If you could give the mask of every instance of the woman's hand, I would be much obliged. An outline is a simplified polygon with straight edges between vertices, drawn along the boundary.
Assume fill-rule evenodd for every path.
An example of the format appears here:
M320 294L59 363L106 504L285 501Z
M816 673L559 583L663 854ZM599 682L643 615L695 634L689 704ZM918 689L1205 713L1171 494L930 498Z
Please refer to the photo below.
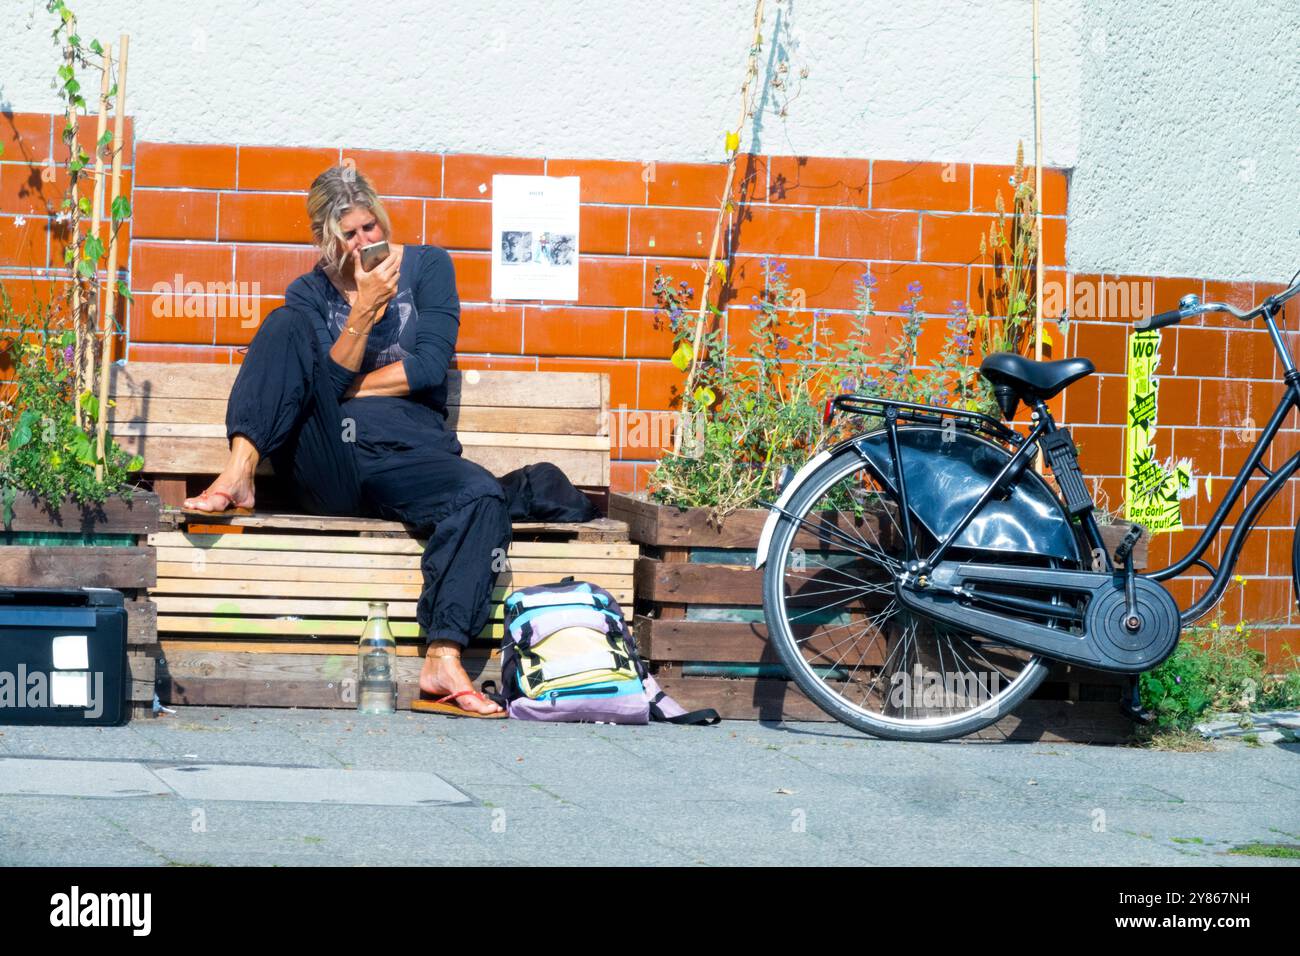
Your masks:
M367 273L362 267L359 250L353 250L353 275L357 288L356 298L353 304L353 317L373 324L397 291L400 265L400 256L392 253L381 263Z

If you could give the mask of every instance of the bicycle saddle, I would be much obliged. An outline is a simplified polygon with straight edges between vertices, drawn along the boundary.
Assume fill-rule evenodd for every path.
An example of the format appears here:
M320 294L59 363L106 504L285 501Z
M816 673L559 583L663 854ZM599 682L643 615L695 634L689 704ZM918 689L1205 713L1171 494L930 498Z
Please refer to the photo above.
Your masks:
M1086 358L1075 358L1038 362L1013 353L995 353L986 357L980 365L980 373L994 385L1009 385L1018 393L1019 397L1029 402L1050 399L1070 384L1094 372L1095 367L1092 361Z

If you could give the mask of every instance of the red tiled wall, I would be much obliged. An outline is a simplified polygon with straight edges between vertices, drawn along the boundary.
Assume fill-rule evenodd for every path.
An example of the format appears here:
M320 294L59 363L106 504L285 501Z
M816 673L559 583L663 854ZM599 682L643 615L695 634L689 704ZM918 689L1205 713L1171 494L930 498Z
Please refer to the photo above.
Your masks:
M287 283L314 262L305 215L305 192L314 175L331 163L351 160L378 184L401 241L437 243L453 252L463 312L457 362L462 367L600 370L611 374L611 406L629 411L656 412L671 408L683 377L668 363L672 337L653 320L655 265L699 289L727 172L722 165L607 161L237 146L181 146L140 143L132 284L138 298L130 334L130 357L236 361L255 329L216 315L157 317L150 289L180 272L186 281L258 283L263 313L279 304ZM967 300L980 233L987 230L998 185L1006 180L1009 168L754 156L742 157L732 194L744 203L730 233L736 284L729 324L734 334L747 335L758 260L775 254L787 262L793 284L805 290L808 309L851 310L853 283L868 268L878 277L879 309L896 315L911 281L923 282L931 309L947 312L953 300ZM491 302L489 256L491 178L494 173L576 175L582 177L580 299L575 303ZM642 487L657 450L636 440L653 431L618 417L613 428L630 443L614 448L613 480L619 489ZM1048 171L1049 262L1064 264L1064 174Z
M671 334L654 326L652 286L656 265L699 290L726 172L723 164L654 163L306 148L138 143L129 166L133 208L127 355L132 359L235 362L257 327L214 298L187 315L159 316L153 285L175 281L255 284L260 316L281 303L286 285L315 262L305 211L306 189L327 165L353 160L383 194L399 241L435 243L452 251L463 312L457 360L458 367L599 370L611 375L611 406L633 413L670 409L684 377L668 362ZM809 309L828 312L818 334L833 338L853 309L853 283L868 269L876 278L875 302L883 330L895 329L909 282L920 282L937 334L954 301L977 301L987 271L979 265L979 236L988 230L999 189L1009 202L1008 166L748 155L740 157L732 193L739 210L729 224L732 277L727 326L738 345L746 340L762 256L779 256ZM1202 526L1244 453L1238 418L1247 411L1261 425L1280 388L1266 334L1213 320L1165 332L1158 453L1192 458L1197 476L1214 475L1215 500L1184 504L1187 527ZM576 303L491 302L489 258L491 177L495 173L581 176L580 297ZM1121 505L1125 338L1135 314L1075 320L1056 354L1093 357L1099 372L1053 403L1083 448L1083 464L1115 509ZM9 136L0 174L0 275L16 299L48 292L59 245L47 236L40 199L24 189L54 141L50 118L19 115L0 123L0 136ZM1228 594L1225 620L1267 621L1278 626L1259 640L1272 658L1300 627L1288 588L1290 530L1298 516L1291 488L1272 506L1242 558L1248 583ZM618 418L612 480L616 491L643 487L658 450L638 439L658 432ZM1067 180L1062 171L1045 169L1045 262L1048 280L1063 282ZM1252 303L1272 287L1156 278L1155 308L1162 311L1188 290ZM1183 553L1194 531L1154 538L1153 567ZM1184 605L1202 586L1190 579L1171 585ZM1074 276L1075 285L1136 277ZM1300 449L1300 438L1290 429L1278 445ZM14 230L13 213L28 214L29 231Z
M1182 502L1184 531L1154 535L1150 544L1150 567L1163 567L1187 553L1203 532L1283 393L1282 370L1267 332L1258 323L1247 326L1230 317L1211 314L1162 331L1156 447L1158 458L1189 458L1198 481L1197 498ZM1114 315L1071 322L1066 353L1091 357L1099 372L1068 388L1062 410L1081 449L1080 462L1086 475L1098 478L1098 498L1117 510L1123 503L1123 448L1126 407L1125 343L1137 314L1131 310ZM1224 627L1243 621L1251 622L1256 646L1274 662L1282 661L1286 645L1300 653L1300 621L1291 580L1291 541L1300 509L1293 481L1281 489L1259 519L1235 566L1245 583L1232 583L1220 604ZM1149 284L1153 312L1175 309L1181 297L1190 293L1245 309L1284 287L1276 284L1159 277L1074 275L1075 302L1083 285L1104 290L1117 284ZM1182 608L1204 594L1210 576L1199 569L1166 583ZM1300 436L1292 416L1262 461L1275 468L1300 449ZM1292 300L1280 325L1291 330L1282 336L1294 355L1300 323L1300 302ZM1221 533L1203 557L1217 567L1228 534ZM1264 479L1252 478L1247 490L1252 496ZM1229 531L1241 510L1240 500L1229 517ZM1211 478L1211 496L1206 495L1205 478Z

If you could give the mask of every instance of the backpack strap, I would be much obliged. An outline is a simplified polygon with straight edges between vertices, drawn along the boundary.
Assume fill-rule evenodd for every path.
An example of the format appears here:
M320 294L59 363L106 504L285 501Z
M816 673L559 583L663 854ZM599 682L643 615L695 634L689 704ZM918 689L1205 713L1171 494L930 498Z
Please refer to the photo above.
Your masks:
M708 708L687 712L671 717L666 716L659 705L659 701L667 696L661 689L656 697L650 701L649 707L652 719L658 722L665 722L674 724L710 726L720 723L720 715L713 708Z
M721 717L714 709L710 708L687 712L672 698L666 694L651 675L643 679L651 718L656 721L677 724L711 726L720 723Z

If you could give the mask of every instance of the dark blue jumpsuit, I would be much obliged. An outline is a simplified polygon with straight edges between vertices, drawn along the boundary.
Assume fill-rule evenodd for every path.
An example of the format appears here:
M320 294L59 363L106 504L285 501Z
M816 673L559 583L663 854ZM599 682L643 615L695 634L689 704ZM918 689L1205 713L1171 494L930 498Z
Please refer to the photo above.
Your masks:
M406 523L428 542L421 561L423 584L416 617L428 640L451 640L463 646L489 621L491 592L511 537L510 518L503 486L486 469L461 457L462 446L446 424L447 373L458 333L459 305L452 263L446 251L434 246L405 246L396 294L370 332L360 373L401 360L411 391L410 396L341 399L356 375L328 356L351 310L319 266L290 284L285 305L269 313L250 344L228 402L227 435L245 435L281 476L288 476L303 510L320 514L377 517Z

